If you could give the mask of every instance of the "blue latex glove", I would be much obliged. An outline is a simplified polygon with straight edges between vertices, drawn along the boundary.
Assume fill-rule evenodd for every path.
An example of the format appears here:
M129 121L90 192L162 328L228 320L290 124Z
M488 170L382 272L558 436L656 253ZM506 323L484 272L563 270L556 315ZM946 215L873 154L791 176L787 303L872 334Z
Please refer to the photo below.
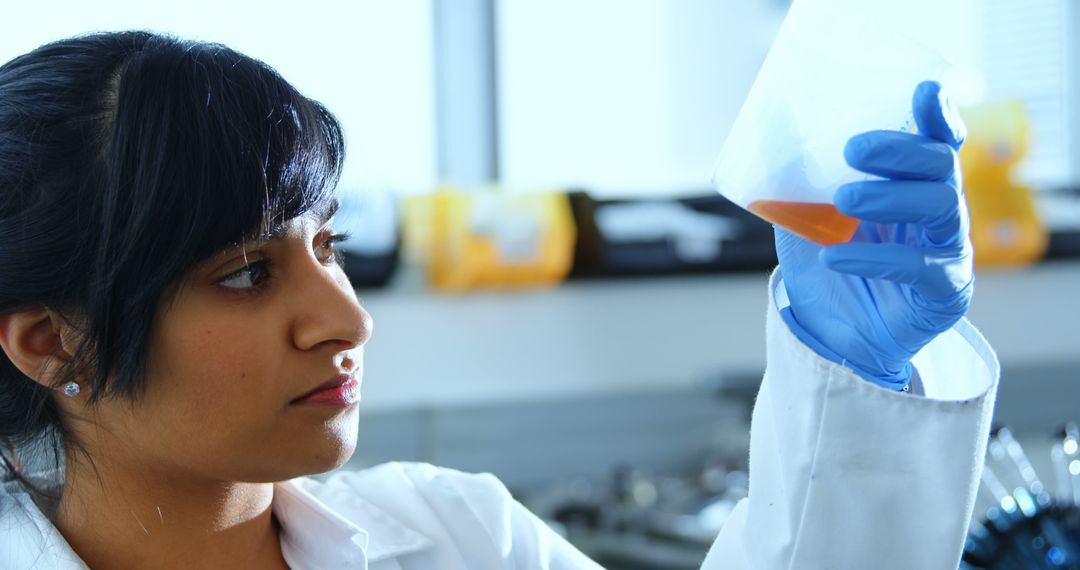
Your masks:
M844 213L863 220L850 243L821 247L777 227L776 246L791 306L781 314L794 334L823 357L850 368L868 380L888 388L905 389L911 377L911 357L940 333L947 330L967 312L973 292L973 252L969 236L969 221L957 153L966 135L958 112L941 93L938 82L922 82L913 96L913 111L919 134L876 130L854 136L847 143L844 156L852 168L887 179L844 184L835 192L834 203Z

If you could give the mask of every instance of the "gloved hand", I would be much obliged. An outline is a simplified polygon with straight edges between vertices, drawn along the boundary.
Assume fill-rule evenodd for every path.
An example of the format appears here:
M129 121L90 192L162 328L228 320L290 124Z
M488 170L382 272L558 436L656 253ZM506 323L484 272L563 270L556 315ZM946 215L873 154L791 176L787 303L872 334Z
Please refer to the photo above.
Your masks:
M846 143L845 158L854 169L888 179L857 182L838 187L833 202L843 213L863 220L850 243L822 247L777 227L776 245L790 306L781 313L792 332L821 356L850 368L868 380L893 389L905 389L911 377L911 357L940 333L947 330L966 313L972 297L974 280L968 215L957 154L967 132L957 111L940 92L938 82L922 82L913 96L913 111L919 134L890 131L873 131L854 136Z

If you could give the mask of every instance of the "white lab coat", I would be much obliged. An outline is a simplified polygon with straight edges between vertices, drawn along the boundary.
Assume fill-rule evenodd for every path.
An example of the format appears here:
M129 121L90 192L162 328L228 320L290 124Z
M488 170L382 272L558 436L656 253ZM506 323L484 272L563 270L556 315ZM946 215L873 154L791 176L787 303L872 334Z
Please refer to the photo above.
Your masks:
M704 570L839 569L956 570L978 480L998 377L998 363L986 342L965 320L928 345L914 360L925 396L884 390L819 357L790 334L778 313L786 298L778 275L773 275L768 316L768 366L753 414L750 459L750 497L739 504L704 561ZM499 481L489 474L472 475L424 464L392 463L361 471L336 473L323 483L304 477L276 484L273 509L282 526L282 553L293 570L568 569L599 568L513 499ZM86 567L28 497L8 484L0 495L0 569L81 569Z

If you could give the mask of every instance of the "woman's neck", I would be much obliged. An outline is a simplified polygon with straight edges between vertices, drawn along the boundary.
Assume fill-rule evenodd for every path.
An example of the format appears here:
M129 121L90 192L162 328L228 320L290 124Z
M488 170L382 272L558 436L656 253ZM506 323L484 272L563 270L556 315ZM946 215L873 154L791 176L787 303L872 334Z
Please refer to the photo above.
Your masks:
M279 532L271 507L274 489L272 483L245 483L210 481L102 465L88 466L69 459L63 492L55 518L55 525L78 555L93 569L147 568L287 568L281 556Z

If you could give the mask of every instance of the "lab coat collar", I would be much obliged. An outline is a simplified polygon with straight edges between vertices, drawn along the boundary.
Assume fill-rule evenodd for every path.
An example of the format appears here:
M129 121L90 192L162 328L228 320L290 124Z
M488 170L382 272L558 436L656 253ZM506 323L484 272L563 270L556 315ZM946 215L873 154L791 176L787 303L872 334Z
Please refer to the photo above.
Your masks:
M384 511L355 495L322 496L320 483L308 478L298 478L276 484L273 511L282 526L282 550L290 566L334 569L341 568L365 568L365 562L375 562L434 547L434 543L427 537L408 527ZM293 565L290 559L306 561L306 564Z
M308 478L303 477L276 484L272 510L281 526L281 546L286 562L293 568L312 570L351 568L365 569L368 563L403 555L433 547L431 539L408 527L382 510L354 495L338 495L320 498L320 483ZM4 553L12 567L30 567L62 570L83 569L87 567L36 504L11 481L0 486L0 543L15 550ZM34 476L36 484L55 479L57 473L49 473L50 478Z
M70 547L62 535L28 495L19 488L17 482L9 481L0 486L0 544L3 548L3 555L0 559L0 568L32 568L46 570L87 570L87 566ZM41 483L32 476L31 480L36 484Z

